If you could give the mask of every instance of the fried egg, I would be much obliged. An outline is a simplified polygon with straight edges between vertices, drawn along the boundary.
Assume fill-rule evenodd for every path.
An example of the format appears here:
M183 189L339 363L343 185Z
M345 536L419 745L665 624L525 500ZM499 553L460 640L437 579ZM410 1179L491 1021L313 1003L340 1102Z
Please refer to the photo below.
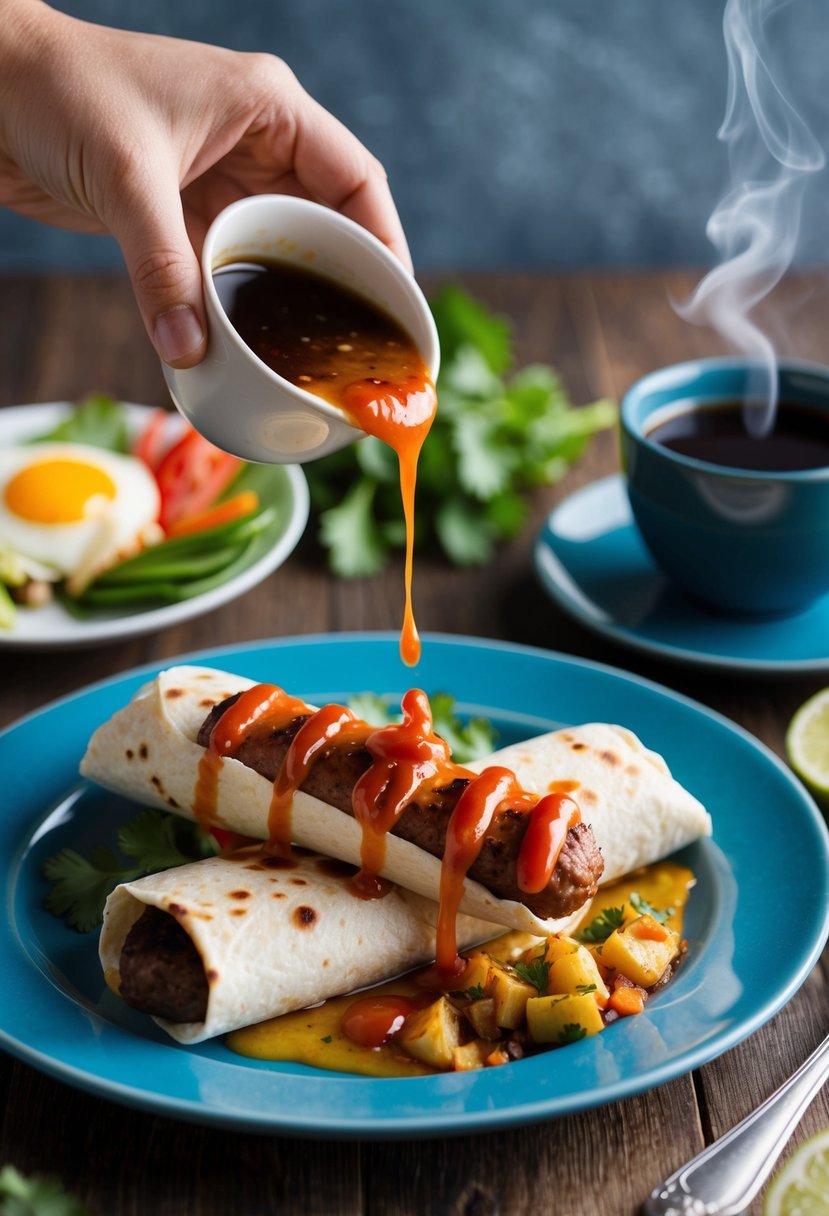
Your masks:
M159 489L150 470L138 459L86 445L63 443L45 443L23 447L0 448L0 542L23 556L43 562L75 585L69 591L80 589L95 574L161 537L157 521L160 503Z

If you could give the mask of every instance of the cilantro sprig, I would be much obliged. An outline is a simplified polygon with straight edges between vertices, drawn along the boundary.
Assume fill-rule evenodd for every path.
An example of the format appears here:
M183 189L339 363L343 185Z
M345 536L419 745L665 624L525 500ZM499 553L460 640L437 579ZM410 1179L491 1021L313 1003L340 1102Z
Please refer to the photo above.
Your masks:
M645 899L636 892L631 892L629 899L630 903L637 915L649 915L660 924L665 924L670 917L674 914L675 909L671 907L664 909L656 909Z
M87 857L68 847L45 861L42 874L52 884L44 902L46 909L55 916L64 918L71 927L82 933L90 931L101 923L106 899L117 884L214 855L219 851L215 838L195 824L178 816L144 808L133 820L119 828L116 839L120 857L110 848L96 845Z
M527 962L518 962L514 964L514 969L519 978L532 985L543 995L547 992L550 963L542 958L537 958Z
M89 1209L66 1191L61 1181L51 1176L33 1175L27 1178L12 1166L6 1165L0 1171L0 1213L4 1216L91 1216Z
M462 765L488 755L493 751L497 736L497 731L489 719L480 716L464 720L455 713L456 698L447 692L439 691L429 695L433 719L433 730L448 744L453 760ZM372 692L363 692L350 697L347 705L359 717L373 725L379 726L402 720L396 704L392 704L389 699Z
M574 934L577 940L584 943L600 943L605 941L613 931L621 927L624 920L624 905L617 907L609 907L605 909Z
M483 564L491 558L498 542L517 535L527 516L526 490L557 481L580 456L591 436L615 422L616 407L606 399L574 409L555 369L535 364L514 373L510 322L493 314L457 286L447 284L431 303L441 345L442 363L437 385L440 407L419 461L416 533L420 547L439 549L457 566ZM396 455L380 441L371 437L306 467L314 508L319 512L321 540L334 573L346 578L373 575L382 570L392 551L403 547L404 532Z

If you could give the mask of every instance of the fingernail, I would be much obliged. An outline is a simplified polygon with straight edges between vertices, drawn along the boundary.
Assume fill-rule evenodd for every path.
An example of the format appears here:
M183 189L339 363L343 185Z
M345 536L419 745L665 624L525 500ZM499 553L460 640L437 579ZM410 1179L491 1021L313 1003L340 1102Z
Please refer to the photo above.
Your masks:
M200 347L204 339L202 326L193 308L188 305L181 305L162 313L156 320L154 331L154 343L162 359L169 364L187 357Z

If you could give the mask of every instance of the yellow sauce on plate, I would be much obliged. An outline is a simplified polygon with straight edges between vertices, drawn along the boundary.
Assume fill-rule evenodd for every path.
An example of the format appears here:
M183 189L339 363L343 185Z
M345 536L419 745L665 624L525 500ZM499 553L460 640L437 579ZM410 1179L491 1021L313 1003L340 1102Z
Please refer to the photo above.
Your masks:
M430 1075L436 1071L410 1057L391 1041L381 1047L365 1047L351 1041L341 1030L344 1016L355 1000L355 993L349 993L325 1001L311 1008L286 1014L231 1033L225 1038L229 1048L240 1055L267 1060L297 1062L328 1070L377 1077L400 1077ZM670 862L661 862L637 871L599 890L584 918L588 923L606 908L622 906L634 892L656 909L674 909L666 924L681 934L684 908L695 880L691 870ZM512 962L539 939L525 933L508 932L487 943L487 953L499 961ZM416 998L424 993L410 974L371 988L371 996L393 995Z

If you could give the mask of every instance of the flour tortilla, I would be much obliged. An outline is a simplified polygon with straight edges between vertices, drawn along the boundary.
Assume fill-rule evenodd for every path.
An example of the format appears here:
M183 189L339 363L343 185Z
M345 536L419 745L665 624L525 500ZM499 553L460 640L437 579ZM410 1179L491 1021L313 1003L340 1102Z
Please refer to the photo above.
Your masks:
M629 731L601 725L558 731L504 751L472 767L483 768L491 760L512 767L529 788L546 793L552 781L574 784L585 822L601 825L597 837L606 857L604 881L666 855L678 846L710 831L710 821L701 805L671 778L663 761L646 750ZM193 797L202 749L195 740L210 707L255 682L213 669L181 666L163 672L92 736L80 772L102 785L137 802L193 817ZM237 760L224 759L219 776L216 824L255 839L266 839L272 784ZM296 844L359 865L361 829L351 816L299 790L292 808L292 836ZM540 935L569 930L585 911L563 919L540 919L521 903L497 898L480 884L466 879L460 912L508 928ZM435 901L439 894L441 862L415 845L390 834L382 873L397 884Z
M591 723L552 732L501 750L468 766L478 773L489 764L503 765L514 772L523 788L540 795L565 787L580 806L583 820L589 823L605 860L601 886L660 859L699 838L711 835L711 818L701 803L673 778L663 757L645 747L634 733L622 727L603 723Z
M324 860L311 855L297 857L293 869L273 869L261 864L261 846L252 846L229 856L208 859L118 886L107 901L98 951L109 986L118 992L120 955L129 930L148 905L170 912L189 935L201 956L210 985L205 1021L179 1024L159 1018L153 1019L179 1043L191 1044L309 1005L338 994L359 990L433 959L437 905L416 894L395 886L382 900L362 900L352 893L345 878L327 873ZM461 948L490 937L497 931L491 924L458 917L458 938Z

